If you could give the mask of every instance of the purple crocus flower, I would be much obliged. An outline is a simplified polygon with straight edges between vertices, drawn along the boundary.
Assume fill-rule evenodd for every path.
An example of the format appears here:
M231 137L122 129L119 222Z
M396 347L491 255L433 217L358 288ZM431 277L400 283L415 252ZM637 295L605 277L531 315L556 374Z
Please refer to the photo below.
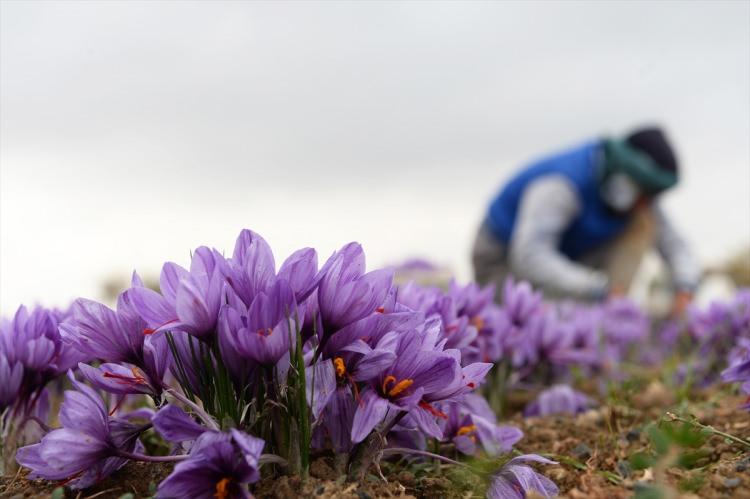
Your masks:
M632 301L626 298L616 298L607 302L602 309L602 328L607 339L611 342L617 345L628 345L641 340L647 337L649 330L649 322L647 317L643 311Z
M584 394L575 390L569 386L560 384L551 387L541 392L535 401L529 404L524 411L525 417L544 416L559 414L565 414L574 415L585 411L596 403Z
M254 482L260 478L258 461L264 445L264 441L234 429L229 433L205 432L195 441L188 459L177 464L171 474L159 485L157 497L164 498L187 497L198 499L224 499L244 497L251 497L245 485Z
M557 464L557 463L535 454L528 454L515 457L507 462L497 473L492 476L487 492L487 499L524 499L528 493L534 492L542 497L549 498L557 496L559 492L558 487L549 479L524 463L531 461L546 464Z
M508 278L504 285L502 306L508 315L510 320L514 326L521 328L527 320L540 310L542 306L542 295L538 292L534 292L532 287L528 282L524 281L517 283L511 278Z
M0 379L3 381L0 384L0 414L15 401L21 388L21 384L23 380L24 370L23 365L19 362L10 361L4 352L0 351Z
M575 365L581 367L601 367L604 359L601 350L599 328L601 314L595 309L590 307L576 306L568 309L562 308L553 326L554 340L551 337L546 349L546 355L553 364L566 365Z
M460 314L454 297L446 295L442 290L436 287L428 288L422 287L412 282L400 287L398 293L398 302L411 308L422 312L428 317L438 316L442 322L442 336L446 341L446 347L462 349L470 345L477 335L477 322L479 318Z
M529 334L529 328L536 328L540 327L539 317L543 311L542 293L535 292L529 283L524 281L517 283L510 277L506 282L503 289L503 297L502 310L506 317L505 325L507 329L502 333L505 339L504 344L504 357L513 360L513 364L517 366L527 363L535 356L534 352L536 348L535 339L539 336L535 334Z
M146 393L156 395L161 394L162 380L168 365L168 348L165 338L145 335L146 323L136 310L132 300L132 288L119 296L116 311L91 300L79 299L72 305L72 320L59 326L61 333L67 342L89 357L109 361L97 368L80 364L81 373L98 388L115 393Z
M152 422L156 430L167 442L178 443L197 440L198 437L209 430L197 422L180 408L172 404L167 404L160 409L152 418Z
M148 324L144 331L149 334L166 330L182 331L200 337L207 337L214 333L226 281L224 275L227 271L227 262L218 251L205 247L199 247L193 255L189 271L172 262L165 263L161 272L160 283L161 294L145 287L136 276L132 288L127 291L138 312Z
M273 366L288 352L296 336L296 325L297 315L294 294L286 280L278 279L270 288L257 292L247 309L241 301L233 300L222 308L219 324L219 334L229 348L235 349L239 355L265 366Z
M275 260L269 244L258 234L246 229L241 232L236 241L232 258L228 261L226 279L238 297L248 306L252 303L258 293L266 291L273 286L277 279L285 279L293 292L297 303L303 303L316 289L321 276L317 269L317 252L311 248L303 248L290 255L282 264L277 274L275 268Z
M483 416L470 412L467 406L459 402L449 402L439 406L441 410L447 414L448 418L443 429L443 438L452 442L460 453L472 456L476 454L479 445L488 455L493 456L505 453L511 450L514 444L522 438L523 432L518 428L511 426L502 426L497 424L494 413L490 410Z
M326 338L347 325L377 312L382 307L391 287L393 271L389 269L382 269L365 273L365 255L359 243L349 243L331 257L321 270L321 278L318 290L318 299L322 337Z
M435 403L461 396L477 387L491 366L487 364L473 364L464 368L460 367L460 352L456 350L442 351L443 342L437 343L440 331L440 322L437 318L421 328L401 335L396 350L396 360L370 381L363 393L353 421L352 439L355 443L364 439L375 426L390 416L394 417L403 411L408 412L411 420L424 432L437 438L442 437L442 433L435 421L436 416L444 419L448 417L435 407Z
M64 342L59 330L60 320L64 319L66 314L38 307L30 311L22 305L17 311L12 320L3 320L0 324L0 381L0 415L7 407L12 409L3 415L7 419L18 418L22 421L34 410L34 406L46 384L78 363L84 356L74 348Z
M132 424L127 418L110 418L102 400L93 389L75 380L71 372L69 376L76 390L66 390L59 414L59 418L62 428L53 430L43 437L40 443L18 449L16 457L19 464L31 469L30 478L44 478L50 480L67 480L66 484L75 489L87 488L110 474L124 465L127 460L117 455L120 451L133 452L139 444L137 436L151 424L141 425Z
M454 357L441 352L421 350L418 333L412 335L403 335L400 340L396 361L379 375L363 393L353 421L352 438L354 443L362 441L372 430L375 426L384 420L390 411L394 416L403 411L408 412L422 410L428 411L432 416L447 417L428 403L421 401L425 394L437 391L453 383L460 375L460 368ZM440 431L432 429L434 423L427 428L432 434ZM426 418L420 417L416 424L426 422Z

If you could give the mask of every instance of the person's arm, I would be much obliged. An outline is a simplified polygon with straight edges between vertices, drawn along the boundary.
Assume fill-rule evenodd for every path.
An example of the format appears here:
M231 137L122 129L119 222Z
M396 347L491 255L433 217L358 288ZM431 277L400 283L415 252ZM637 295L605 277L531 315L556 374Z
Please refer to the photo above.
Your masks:
M671 272L673 281L677 290L679 300L681 295L692 295L700 280L702 271L699 264L693 255L685 241L675 229L659 205L655 205L653 210L656 223L656 245L659 252L667 264Z
M551 175L538 179L527 186L521 200L510 244L510 259L512 271L516 276L555 293L585 299L602 299L608 294L608 279L605 274L570 260L558 250L560 240L564 232L581 209L579 197L572 184L565 177L558 175Z

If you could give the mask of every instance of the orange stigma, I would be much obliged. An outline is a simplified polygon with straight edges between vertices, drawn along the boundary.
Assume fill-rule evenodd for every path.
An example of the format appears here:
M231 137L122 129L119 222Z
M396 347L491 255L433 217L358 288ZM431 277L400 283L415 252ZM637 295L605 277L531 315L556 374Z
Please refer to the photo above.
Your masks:
M108 378L112 378L117 379L119 383L124 384L129 384L133 383L138 384L147 384L145 374L141 370L136 367L131 368L132 377L116 373L109 372L105 371L103 374L103 377Z
M154 328L151 328L147 327L143 329L143 334L146 335L150 335L154 333L159 329L167 325L178 321L178 319L171 319L159 325Z
M457 434L459 436L468 435L472 433L476 430L476 425L472 424L473 425L468 425L462 426L458 429Z
M440 418L448 420L448 416L443 412L437 409L427 402L425 401L419 401L419 407L427 411L434 416Z
M397 379L391 375L387 375L383 381L382 386L382 392L390 397L394 397L400 394L415 382L411 379L404 379L397 382Z
M346 367L344 361L342 357L338 357L334 358L333 362L335 369L336 375L339 377L343 377L346 373Z
M384 307L377 307L376 310L377 313L381 313L381 314L385 312L385 311Z
M214 495L215 499L228 499L229 495L229 485L231 481L230 478L222 478L216 485L216 491Z

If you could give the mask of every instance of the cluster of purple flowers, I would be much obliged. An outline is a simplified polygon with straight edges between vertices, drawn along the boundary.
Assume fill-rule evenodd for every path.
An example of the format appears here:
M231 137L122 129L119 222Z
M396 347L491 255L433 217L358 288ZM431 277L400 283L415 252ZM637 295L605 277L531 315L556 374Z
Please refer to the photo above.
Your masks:
M67 313L20 309L13 320L3 324L0 339L0 408L3 419L32 418L47 382L67 372L74 389L66 391L58 418L61 428L47 431L38 443L18 449L17 460L37 477L62 481L74 488L86 488L132 460L178 462L171 475L159 485L158 496L247 497L247 485L259 480L262 463L274 462L294 473L306 473L312 449L331 450L351 477L388 446L424 452L429 438L464 455L480 452L495 456L509 452L522 435L518 429L499 425L487 402L476 392L495 363L507 358L519 367L541 362L538 345L545 336L547 316L539 298L527 285L509 283L504 305L493 305L494 289L452 284L447 292L413 285L395 286L388 268L366 272L364 251L356 242L345 245L319 268L315 250L307 248L295 252L277 268L269 245L258 234L243 230L229 259L213 248L200 247L193 253L189 269L170 262L162 267L159 292L148 288L135 273L130 288L121 293L114 309L90 300L78 298ZM522 463L529 460L549 462L538 456L523 456L510 461L492 480L489 494L499 498L507 488L518 495L533 489L549 497L557 492L553 484ZM151 428L173 447L168 456L147 456L138 438ZM524 350L528 332L533 330L535 345Z
M664 324L658 332L657 345L661 358L676 357L680 359L675 376L676 382L707 386L717 381L722 380L732 382L745 380L737 369L746 358L750 342L750 289L742 289L730 300L712 302L704 308L694 305L689 308L685 317L680 320L671 320Z
M488 376L485 391L495 411L502 411L502 403L497 397L512 386L534 389L570 381L572 366L585 374L602 373L615 377L620 364L631 352L634 346L648 339L650 324L645 314L630 299L616 298L599 305L548 302L527 283L508 280L504 285L502 303L493 302L494 290L491 286L482 290L473 283L463 287L452 281L447 291L434 287L424 287L411 283L398 289L398 300L412 309L422 311L429 317L438 317L445 326L442 331L442 339L449 345L460 350L462 362L486 362L494 364L493 372ZM543 394L547 401L535 401L528 414L545 415L561 412L579 412L591 405L591 400L568 387Z
M704 315L696 314L694 316L700 317L701 331L702 336L707 342L712 336L724 346L728 341L733 343L726 355L728 367L720 374L723 381L730 382L739 382L741 391L749 397L743 407L750 410L750 289L746 289L736 295L733 301L725 305L713 304Z
M38 307L30 311L22 305L10 320L0 319L0 471L12 460L16 445L35 439L47 419L49 408L47 385L81 360L81 354L63 341L59 328L68 318L68 313Z

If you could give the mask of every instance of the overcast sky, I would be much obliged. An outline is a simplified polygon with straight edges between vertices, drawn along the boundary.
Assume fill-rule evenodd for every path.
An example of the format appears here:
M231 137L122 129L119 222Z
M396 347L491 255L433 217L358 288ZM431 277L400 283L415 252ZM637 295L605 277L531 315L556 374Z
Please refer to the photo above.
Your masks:
M469 247L486 205L503 180L529 160L597 135L622 132L642 122L658 122L668 128L682 160L685 181L664 199L668 211L705 263L714 263L750 242L750 2L498 2L494 3L178 2L1 2L0 101L0 308L6 316L20 303L64 305L76 296L99 297L102 279L134 270L155 275L165 259L187 264L190 249L204 243L229 252L241 227L263 233L280 259L301 246L318 247L322 259L349 240L361 241L373 267L419 255L451 266L464 278L470 277Z

